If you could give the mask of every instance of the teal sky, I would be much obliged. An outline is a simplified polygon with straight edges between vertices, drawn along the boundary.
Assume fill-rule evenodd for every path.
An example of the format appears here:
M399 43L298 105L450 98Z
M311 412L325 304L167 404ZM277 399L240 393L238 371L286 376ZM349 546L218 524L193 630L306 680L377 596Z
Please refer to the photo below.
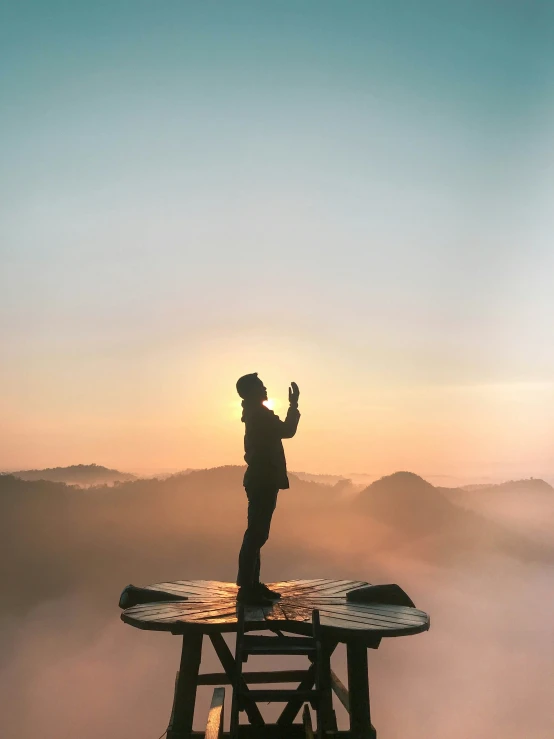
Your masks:
M549 2L369 2L233 2L60 1L4 3L0 12L0 239L2 254L0 289L3 399L0 468L95 461L156 468L240 462L240 428L219 423L217 410L232 403L235 374L258 369L284 400L287 382L296 378L313 421L311 442L297 444L293 464L316 471L382 470L408 463L416 471L455 471L554 474L551 451L554 428L554 246L554 6ZM356 452L340 453L336 435L356 434ZM441 452L429 452L442 438Z

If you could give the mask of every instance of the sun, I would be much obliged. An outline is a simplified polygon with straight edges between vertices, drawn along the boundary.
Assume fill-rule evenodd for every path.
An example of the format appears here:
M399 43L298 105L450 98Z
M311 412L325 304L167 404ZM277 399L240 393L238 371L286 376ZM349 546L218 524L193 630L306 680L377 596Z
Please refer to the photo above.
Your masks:
M267 407L268 409L273 410L274 410L275 406L275 400L271 398L266 399L268 400L263 401L263 405Z

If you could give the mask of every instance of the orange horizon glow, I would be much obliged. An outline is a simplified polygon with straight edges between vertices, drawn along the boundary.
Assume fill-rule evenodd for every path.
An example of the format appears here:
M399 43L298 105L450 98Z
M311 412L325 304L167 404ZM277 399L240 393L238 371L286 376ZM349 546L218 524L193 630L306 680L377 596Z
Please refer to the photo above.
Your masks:
M301 420L296 437L284 442L289 469L332 474L365 473L380 476L404 469L421 474L454 475L463 478L487 477L504 478L552 475L551 452L553 421L549 410L554 400L553 383L498 382L466 384L459 382L429 382L385 373L335 355L330 347L314 347L291 340L280 341L260 352L237 339L200 347L193 361L176 347L141 357L130 351L127 356L85 362L50 356L28 367L25 385L5 402L0 429L1 471L95 463L131 472L173 470L243 463L241 402L233 387L237 377L256 366L271 395L267 402L282 419L288 406L288 388L293 378L299 383ZM286 366L280 357L289 356Z

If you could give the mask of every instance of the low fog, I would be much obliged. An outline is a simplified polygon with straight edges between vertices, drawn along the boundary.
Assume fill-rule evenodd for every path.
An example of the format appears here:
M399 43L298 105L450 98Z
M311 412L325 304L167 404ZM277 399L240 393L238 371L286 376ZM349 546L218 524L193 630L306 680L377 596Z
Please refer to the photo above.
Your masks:
M398 583L432 619L429 633L382 641L379 650L369 652L372 716L379 738L448 739L550 739L554 734L554 718L550 707L554 670L554 597L552 593L554 554L549 535L554 517L554 489L537 480L471 489L438 488L409 473L398 473L359 490L340 481L330 486L291 475L291 490L281 492L269 542L263 550L262 576L265 581L322 577ZM240 467L222 467L168 477L83 488L50 481L25 481L10 475L0 476L0 524L3 544L0 670L1 732L3 739L78 737L82 739L157 739L167 727L180 648L180 637L134 629L120 622L119 594L126 585L190 578L233 581L247 511ZM212 688L199 688L195 729L203 728ZM220 668L206 640L203 669L214 672ZM340 647L333 659L335 670L346 683L344 651ZM340 728L346 727L346 714L335 700Z

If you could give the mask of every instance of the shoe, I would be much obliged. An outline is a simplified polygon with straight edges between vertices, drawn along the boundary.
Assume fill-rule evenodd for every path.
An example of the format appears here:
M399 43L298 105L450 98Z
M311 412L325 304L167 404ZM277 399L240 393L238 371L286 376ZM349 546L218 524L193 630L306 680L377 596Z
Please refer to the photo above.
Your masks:
M255 587L255 591L263 595L263 596L272 600L276 600L281 598L281 593L274 591L269 588L263 583L258 583Z
M273 604L274 600L269 598L258 588L250 588L240 587L237 594L237 602L245 605L258 606L268 606Z

